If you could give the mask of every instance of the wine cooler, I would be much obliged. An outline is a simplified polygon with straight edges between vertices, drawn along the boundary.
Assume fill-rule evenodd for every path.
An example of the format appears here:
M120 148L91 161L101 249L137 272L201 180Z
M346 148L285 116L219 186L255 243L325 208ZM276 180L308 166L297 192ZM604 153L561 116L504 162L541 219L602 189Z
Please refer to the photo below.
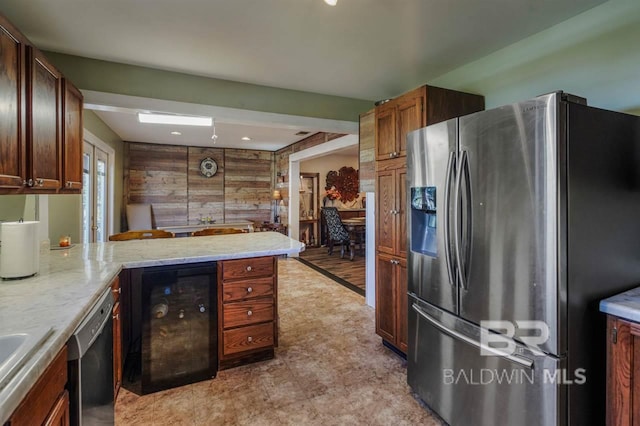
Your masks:
M139 298L139 304L133 298L134 322L138 317L140 326L137 330L135 353L133 357L135 381L140 394L146 394L215 377L217 369L216 263L177 265L143 268L132 274L133 291ZM135 313L137 304L140 312Z

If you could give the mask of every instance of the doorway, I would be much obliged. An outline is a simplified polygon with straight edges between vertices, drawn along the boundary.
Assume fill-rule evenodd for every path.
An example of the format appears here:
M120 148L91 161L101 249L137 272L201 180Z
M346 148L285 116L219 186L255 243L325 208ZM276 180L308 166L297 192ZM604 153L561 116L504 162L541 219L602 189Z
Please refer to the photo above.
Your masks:
M289 191L290 197L288 214L289 218L289 236L294 239L298 238L300 231L299 224L300 216L299 212L300 198L299 199L301 162L336 153L359 144L359 135L347 135L292 154L289 158ZM368 305L373 307L375 303L375 257L374 244L367 244L365 250L365 300ZM375 193L366 192L366 241L375 241L375 223L374 219ZM324 187L320 187L320 192L324 193Z

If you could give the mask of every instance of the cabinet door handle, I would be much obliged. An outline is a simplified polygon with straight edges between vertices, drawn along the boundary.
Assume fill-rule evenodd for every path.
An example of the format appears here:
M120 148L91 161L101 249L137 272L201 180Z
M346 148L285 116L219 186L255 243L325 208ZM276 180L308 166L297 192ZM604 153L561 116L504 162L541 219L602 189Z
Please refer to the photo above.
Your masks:
M249 287L246 289L247 293L252 293L253 290L252 287Z
M252 267L251 266L247 266L246 269L247 273L248 272L252 271Z
M117 315L112 316L112 319L115 320L119 320L119 313L115 314Z
M247 311L247 316L252 316L253 312L250 310Z
M118 289L112 289L112 293L117 294L121 294L121 288L116 288Z
M41 178L37 179L36 178L35 185L41 187L44 185L44 180Z
M33 179L29 179L27 180L23 180L23 186L25 186L32 187L34 184Z

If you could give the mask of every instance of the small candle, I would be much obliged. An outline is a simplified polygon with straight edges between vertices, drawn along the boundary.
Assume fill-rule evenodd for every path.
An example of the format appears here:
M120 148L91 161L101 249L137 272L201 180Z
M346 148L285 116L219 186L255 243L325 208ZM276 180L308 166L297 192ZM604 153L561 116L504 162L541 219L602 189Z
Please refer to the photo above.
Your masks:
M62 247L66 247L70 246L71 243L70 236L61 236L59 240L59 246Z

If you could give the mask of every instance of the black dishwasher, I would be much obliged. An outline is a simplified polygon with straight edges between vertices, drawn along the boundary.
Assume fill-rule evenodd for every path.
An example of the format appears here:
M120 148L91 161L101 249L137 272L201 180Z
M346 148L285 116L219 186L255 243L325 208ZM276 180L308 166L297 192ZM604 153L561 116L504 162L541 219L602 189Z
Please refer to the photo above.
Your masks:
M217 313L216 262L139 268L131 271L132 346L127 361L124 386L139 394L146 394L215 377L217 370Z

